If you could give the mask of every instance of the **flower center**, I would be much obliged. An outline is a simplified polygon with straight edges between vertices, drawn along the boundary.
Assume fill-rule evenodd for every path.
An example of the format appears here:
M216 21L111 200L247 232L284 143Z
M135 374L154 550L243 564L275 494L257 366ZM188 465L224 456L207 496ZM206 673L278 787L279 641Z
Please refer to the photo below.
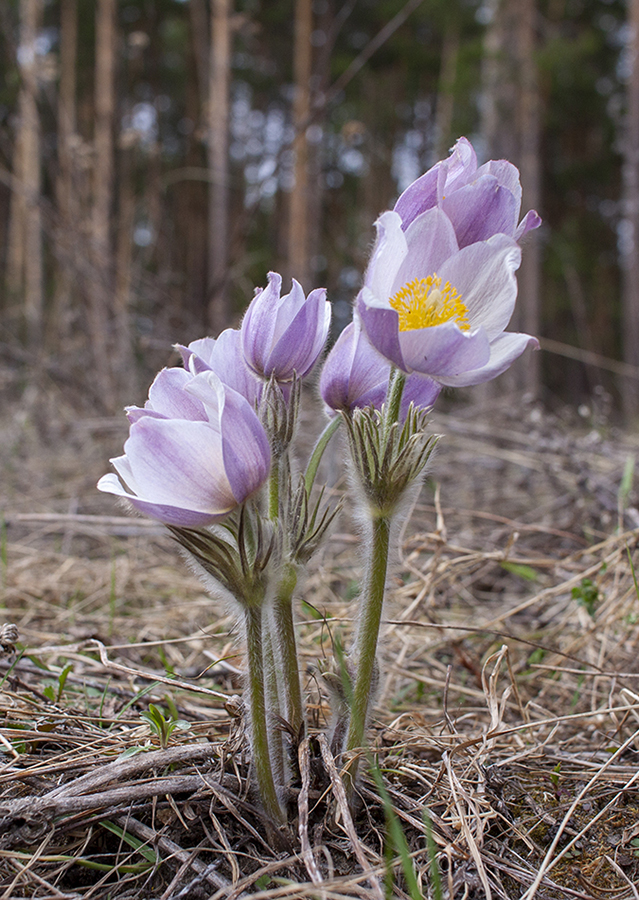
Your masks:
M442 278L434 274L423 279L416 279L404 285L390 300L390 306L399 313L399 331L405 331L430 327L454 320L463 331L471 330L467 316L468 310L455 288L447 281L442 288Z

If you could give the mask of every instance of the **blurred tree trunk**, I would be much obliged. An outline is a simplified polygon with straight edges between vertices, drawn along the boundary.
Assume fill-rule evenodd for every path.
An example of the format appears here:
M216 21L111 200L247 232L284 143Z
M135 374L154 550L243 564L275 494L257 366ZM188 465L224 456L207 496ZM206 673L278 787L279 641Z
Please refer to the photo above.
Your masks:
M536 0L520 0L519 6L520 110L519 135L519 161L523 193L522 210L539 209L541 200L540 179L540 122L538 77L536 57L536 29L537 7ZM538 231L535 230L526 237L519 278L519 322L522 331L536 336L540 335L541 321L540 279L541 275L541 251ZM537 399L540 391L540 354L532 350L527 350L518 366L519 386Z
M294 144L294 184L290 199L288 246L288 271L290 276L295 277L308 291L310 270L309 261L309 152L307 134L307 129L310 118L310 82L312 67L312 47L311 42L312 20L312 0L296 0L295 9L294 50L293 70L295 89L293 108L293 123L295 131Z
M631 365L639 367L639 0L628 0L628 17L629 31L627 51L630 68L627 85L627 117L623 148L623 219L621 232L620 251L623 282L622 318L623 330L623 361ZM622 398L624 415L629 422L635 419L639 412L639 384L636 378L624 378L622 384Z
M79 204L74 194L74 146L77 142L76 127L76 77L78 14L77 0L61 0L60 17L60 76L58 100L57 145L58 168L56 188L58 219L56 233L56 253L58 266L56 274L52 336L58 346L68 337L70 326L70 309L72 302L72 254L77 247L80 216Z
M115 103L116 0L98 0L96 11L95 97L94 155L92 226L94 281L89 298L89 329L99 391L106 410L111 411L115 408L114 385L110 362L110 311L113 282L113 266L110 229L110 218L112 207L114 156L113 136Z
M18 121L14 157L14 176L17 183L12 195L7 270L8 289L17 295L24 293L24 320L28 346L38 348L42 333L43 295L42 242L40 200L41 179L40 126L37 104L38 92L36 39L42 12L42 0L21 0L19 8L20 20L20 36L17 57L21 80L18 104Z
M208 116L208 165L210 178L208 204L208 318L210 327L216 334L227 326L230 316L228 308L229 222L228 210L229 202L229 170L228 147L230 66L231 62L231 0L213 0L211 20L211 44L209 65Z
M121 146L119 150L118 206L117 232L116 239L114 301L113 306L116 344L114 355L120 384L126 384L127 392L135 395L135 368L133 362L133 348L131 330L130 304L133 256L133 235L135 214L134 159L135 150L133 146Z
M522 211L540 207L540 167L539 154L540 134L539 95L536 53L537 0L490 0L488 7L490 17L485 34L482 79L481 129L486 159L508 159L520 168L523 197ZM525 240L522 266L518 275L519 297L509 330L526 332L537 335L540 328L540 276L541 256L537 233L533 232ZM490 383L480 391L486 399L502 386L507 390L523 391L536 397L540 389L539 356L532 351L527 352L496 384Z
M445 157L449 148L453 142L452 125L454 106L454 90L457 74L460 40L458 23L451 17L447 26L443 41L440 72L436 103L435 117L436 151L435 155L438 160Z

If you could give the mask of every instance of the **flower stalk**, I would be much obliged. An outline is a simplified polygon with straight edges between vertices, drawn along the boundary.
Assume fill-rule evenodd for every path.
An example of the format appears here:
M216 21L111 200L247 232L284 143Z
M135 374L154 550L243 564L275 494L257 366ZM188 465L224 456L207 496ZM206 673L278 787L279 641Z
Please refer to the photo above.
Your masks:
M279 650L283 682L284 704L284 715L297 740L303 737L305 722L304 707L302 697L293 610L293 596L297 583L297 572L294 565L286 563L279 579L273 601L273 617Z
M372 690L377 680L375 673L377 648L385 593L391 526L391 517L387 515L373 515L372 522L373 531L371 551L362 599L360 616L353 655L355 661L356 671L352 692L351 714L345 749L350 752L363 746ZM355 759L349 769L347 786L352 792L357 772L357 760Z
M247 662L248 706L250 721L252 760L261 801L267 815L278 825L284 825L286 821L285 812L280 802L272 770L265 690L262 621L262 606L255 604L249 604L244 607L247 651Z

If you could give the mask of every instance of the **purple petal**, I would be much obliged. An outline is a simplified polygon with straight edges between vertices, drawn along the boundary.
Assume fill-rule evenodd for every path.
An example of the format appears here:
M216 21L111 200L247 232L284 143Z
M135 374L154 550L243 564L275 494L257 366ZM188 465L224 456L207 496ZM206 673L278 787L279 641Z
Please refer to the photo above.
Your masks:
M331 308L326 298L326 290L317 288L308 297L275 344L265 364L264 373L267 377L273 372L280 381L292 380L294 372L300 377L307 375L315 364L324 346L330 325Z
M446 214L436 208L424 213L412 222L405 234L408 250L406 257L396 272L395 278L387 298L392 296L405 285L415 279L424 278L438 271L446 259L458 250L454 229Z
M414 372L407 378L402 396L402 409L401 414L404 419L406 415L411 401L414 406L425 409L430 409L434 404L441 391L441 385L432 379Z
M333 410L348 410L356 407L373 405L379 407L385 398L391 364L375 350L362 331L360 322L357 318L343 330L329 354L322 369L319 386L321 395L325 403Z
M168 418L184 419L206 421L206 415L201 405L186 392L185 388L193 377L183 369L175 367L161 370L156 377L149 390L149 398L144 408L160 413Z
M305 294L299 282L293 277L291 291L278 301L275 324L270 341L271 346L278 342L286 332L290 324L305 305Z
M209 514L163 504L158 504L143 500L126 491L115 474L109 473L101 478L97 485L99 490L120 496L126 499L141 513L169 525L192 528L205 526L223 518L227 514L215 515Z
M491 341L506 328L513 311L517 294L517 285L515 274L521 259L521 250L514 240L502 234L497 234L487 241L475 243L463 249L446 261L438 273L444 283L448 281L460 293L463 304L468 308L468 319L473 330L481 326Z
M147 415L131 427L129 439L125 443L125 455L112 460L120 480L115 475L105 476L99 482L100 489L125 497L140 511L171 524L200 525L220 520L235 507L236 501L224 470L222 442L219 430L206 423L181 420L157 419Z
M517 241L520 241L528 231L538 228L542 223L542 219L535 210L529 210L526 214L517 228L514 236Z
M485 240L497 233L504 233L512 236L515 231L519 209L519 205L511 191L500 185L494 176L486 175L477 181L447 195L441 206L452 221L460 248L481 240Z
M499 184L511 192L515 198L518 213L521 205L522 193L519 171L516 166L505 160L491 160L480 167L477 171L473 180L476 181L484 175L491 175L495 177Z
M416 372L441 380L441 376L458 375L468 370L475 369L487 364L490 356L490 345L485 331L481 328L470 334L462 332L456 323L450 321L439 325L425 328L404 331L399 333L399 341L403 358L405 362L405 371Z
M437 204L437 193L438 175L443 163L439 162L415 181L402 193L395 205L394 210L401 218L404 231L420 214L433 207Z
M241 503L264 483L270 471L271 455L268 437L255 412L244 397L232 390L226 388L220 415L220 426L222 438L222 449L225 472L237 503Z
M371 259L366 272L364 283L372 295L385 303L392 294L392 290L396 274L408 251L408 246L402 228L402 221L396 212L387 211L376 221L377 237Z
M474 149L468 140L462 136L455 144L448 159L444 161L438 173L437 198L439 204L446 195L459 188L473 179L477 168L477 161Z
M279 274L271 272L268 275L268 284L266 288L258 291L250 304L242 322L241 328L242 348L246 361L250 368L261 374L264 361L267 357L271 347L277 318L277 311L280 298L282 278Z
M381 305L381 301L372 295L368 288L364 287L360 292L356 301L357 310L368 338L375 349L396 366L403 371L411 371L407 368L403 357L399 339L399 315L394 309Z
M476 369L467 371L457 376L446 376L439 379L443 384L455 387L468 386L483 383L496 377L504 372L524 351L528 346L539 349L539 341L534 337L526 334L512 333L502 333L490 346L490 358L487 364Z
M247 365L242 351L241 332L236 329L226 329L220 334L210 355L209 360L210 369L218 375L222 382L240 393L253 405L257 403L261 394L262 385Z
M214 338L208 337L193 341L186 347L180 344L173 345L179 351L182 357L184 368L195 374L207 370L211 368L210 361L215 349L216 341Z

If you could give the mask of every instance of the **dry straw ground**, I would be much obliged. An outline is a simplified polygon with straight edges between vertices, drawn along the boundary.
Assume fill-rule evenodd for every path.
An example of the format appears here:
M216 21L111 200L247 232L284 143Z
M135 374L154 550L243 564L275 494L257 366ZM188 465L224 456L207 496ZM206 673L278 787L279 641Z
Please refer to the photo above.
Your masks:
M639 607L633 562L639 562L637 495L629 482L638 440L614 431L600 409L551 416L523 402L461 407L433 416L433 429L445 434L426 484L402 532L381 652L383 680L371 733L372 747L417 874L412 893L434 898L581 898L639 900ZM287 847L275 847L248 790L240 709L231 699L241 688L242 659L227 612L210 600L159 526L126 516L93 486L125 436L124 421L80 418L52 391L24 395L19 403L6 402L0 430L2 490L1 625L17 625L19 639L5 626L0 664L0 898L81 898L406 897L412 891L372 775L362 780L360 812L352 822L337 789L339 764L324 741L313 740L300 750L301 774L290 802L300 824ZM322 731L328 710L314 666L338 636L347 644L362 557L347 516L342 517L302 589L299 623L312 736ZM182 719L163 748L143 717L151 702L164 708L165 719Z

